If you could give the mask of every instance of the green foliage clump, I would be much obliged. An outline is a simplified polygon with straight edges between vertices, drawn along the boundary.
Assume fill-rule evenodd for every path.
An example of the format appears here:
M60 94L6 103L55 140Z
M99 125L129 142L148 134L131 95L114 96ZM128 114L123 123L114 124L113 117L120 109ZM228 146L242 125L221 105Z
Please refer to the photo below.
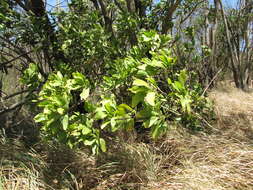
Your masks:
M208 100L202 96L196 81L189 80L190 73L183 69L177 66L177 60L167 47L170 37L165 35L159 35L153 31L145 31L140 33L138 44L130 50L125 58L120 59L108 64L108 72L104 75L102 84L94 84L81 73L73 73L71 78L69 74L63 75L59 72L50 75L42 90L39 95L38 102L38 106L42 108L42 112L35 117L35 121L42 124L42 129L50 136L73 147L83 144L91 147L94 154L98 154L99 150L106 151L105 141L101 136L102 131L108 131L112 133L122 129L127 130L133 130L140 122L143 128L150 128L151 137L156 139L167 131L170 125L180 124L191 128L198 129L204 127L202 120L210 110ZM95 93L95 91L99 91L98 95L99 101L92 101L92 97ZM81 110L76 109L76 104L82 103Z

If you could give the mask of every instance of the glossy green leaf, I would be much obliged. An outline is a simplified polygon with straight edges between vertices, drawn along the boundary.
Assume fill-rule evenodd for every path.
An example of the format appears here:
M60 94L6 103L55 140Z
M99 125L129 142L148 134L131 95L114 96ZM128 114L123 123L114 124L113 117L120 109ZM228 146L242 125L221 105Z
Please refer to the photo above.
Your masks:
M62 122L63 130L67 130L69 121L69 116L67 114L63 116Z
M131 107L126 104L120 104L119 106L120 108L124 108L124 109L129 111L132 112L133 110Z
M158 117L151 117L149 120L149 127L150 127L156 124L159 119Z
M153 139L156 139L160 136L165 133L167 129L167 125L165 123L161 123L157 125L152 127L151 135Z
M114 128L115 127L117 123L116 124L116 119L114 118L113 117L110 121L111 127Z
M106 147L106 143L104 139L102 138L100 138L99 140L100 144L99 142L100 146L100 147L102 151L102 152L106 152L107 148Z
M89 128L85 126L83 126L82 133L83 135L87 135L93 132L92 131L90 128Z
M61 108L57 108L57 112L62 115L64 114L65 110L64 109L60 107Z
M144 101L144 97L146 96L146 93L140 92L138 93L133 95L132 98L132 106L133 108L137 106L140 102Z
M169 78L168 77L167 81L170 86L172 84L172 80Z
M145 81L140 79L135 79L133 82L133 86L143 86L149 88L150 88L149 84Z
M104 122L100 127L102 129L103 129L109 125L110 123L110 121L106 121L108 122Z
M162 62L157 60L153 60L147 64L151 66L154 67L165 68Z
M152 113L152 109L151 111L150 107L147 107L141 110L142 111L137 112L136 117L138 119L142 119L140 120L145 119L149 119L147 118L151 117Z
M134 86L131 88L129 88L129 92L130 91L135 94L138 93L142 92L146 92L149 90L145 87L141 86Z
M99 120L100 119L104 119L107 115L104 109L100 107L101 108L97 108L95 112L96 114L95 115L95 119Z
M87 139L85 140L84 141L84 145L89 146L90 146L96 142L96 139L89 140Z
M41 122L48 120L47 119L46 115L44 113L40 113L38 114L34 117L34 121L38 123Z
M155 106L155 101L156 93L154 92L148 92L146 96L145 97L145 101L152 106Z
M81 94L80 93L81 100L86 100L89 96L90 89L88 88L85 89L84 88Z
M182 108L183 112L185 112L190 113L191 111L191 105L190 105L192 101L189 97L182 97L181 96L180 101Z

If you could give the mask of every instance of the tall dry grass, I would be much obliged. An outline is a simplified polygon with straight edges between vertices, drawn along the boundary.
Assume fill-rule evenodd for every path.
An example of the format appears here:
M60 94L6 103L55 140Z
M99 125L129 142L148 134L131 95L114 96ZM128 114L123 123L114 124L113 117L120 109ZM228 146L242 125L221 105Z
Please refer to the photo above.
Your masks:
M215 110L217 117L217 123L213 126L213 130L212 134L187 135L187 133L175 133L172 138L179 144L178 148L183 158L179 160L180 166L173 169L173 175L168 175L160 184L155 187L151 185L148 189L160 189L205 190L253 190L253 102L253 94L244 92L229 86L222 86L212 91L209 96L213 101L215 106Z
M172 127L167 135L158 141L154 142L144 143L132 139L129 143L126 139L121 139L111 142L108 152L97 157L91 157L86 149L75 151L54 143L46 143L41 142L31 148L27 148L18 141L17 142L2 138L0 144L0 188L5 190L22 189L32 190L41 189L105 190L109 189L120 190L157 190L228 190L249 190L253 189L253 133L252 128L253 98L253 94L243 92L231 87L227 88L222 87L212 91L209 96L214 102L217 117L217 121L210 133L201 133L193 134L181 127Z

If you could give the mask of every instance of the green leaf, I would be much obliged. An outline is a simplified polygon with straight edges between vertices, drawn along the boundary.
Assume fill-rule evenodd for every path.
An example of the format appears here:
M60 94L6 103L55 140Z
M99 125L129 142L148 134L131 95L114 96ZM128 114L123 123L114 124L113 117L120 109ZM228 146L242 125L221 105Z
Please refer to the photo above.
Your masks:
M111 114L115 111L115 107L110 103L112 102L109 102L104 105L104 106L107 112Z
M45 114L44 113L40 113L38 114L34 117L34 121L37 123L42 122L47 120L47 118Z
M147 77L149 78L145 78L156 87L157 87L157 84L154 78L152 77Z
M66 144L70 147L68 148L72 149L74 146L74 144L69 140L69 142L68 140Z
M183 112L185 112L190 113L191 111L191 105L190 105L192 101L190 98L191 97L185 96L187 97L182 97L181 96L180 101L182 108Z
M86 146L90 146L96 142L96 139L88 140L90 139L86 139L85 138L84 143Z
M148 92L146 96L145 97L145 101L152 106L155 106L155 99L156 93L154 92Z
M135 79L133 82L133 86L143 86L149 88L150 88L149 84L143 80L139 79Z
M163 61L164 66L165 64L167 68L172 66L174 64L175 60L174 58L170 57L168 57L163 51L163 55L159 58Z
M181 92L183 89L184 91L184 84L180 83L182 82L176 81L173 83L172 84L173 87L176 91Z
M100 127L102 129L103 129L108 125L110 124L110 121L106 121L108 122L104 122Z
M78 131L71 131L70 135L71 133L71 137L72 136L78 137L82 134Z
M139 103L143 101L146 94L146 93L141 92L139 93L138 93L133 96L132 97L132 106L133 108L137 106Z
M110 123L111 123L111 127L114 128L116 126L116 122L115 118L111 118Z
M152 127L151 135L153 139L156 139L164 133L165 133L167 129L167 125L165 123L161 123L157 125Z
M153 67L165 68L162 62L157 60L151 60L153 61L146 63L149 65Z
M61 121L63 128L63 130L67 130L68 127L69 117L66 113L66 115L64 115L62 121Z
M85 79L84 75L78 72L75 72L72 74L74 79L79 79L80 81L84 81Z
M86 100L88 98L90 90L89 88L85 88L87 89L83 89L82 93L80 94L81 100Z
M65 110L64 109L60 107L61 108L57 108L57 112L62 115L63 115Z
M147 64L146 66L146 64L141 64L143 65L138 66L138 70L139 69L143 71L147 70L146 69ZM146 58L142 59L142 62L144 62L148 61L149 63L150 60Z
M126 110L122 107L118 107L116 111L115 110L115 115L122 116L124 116L126 114Z
M130 91L135 94L141 92L147 92L148 90L146 87L134 86L131 88L129 88L129 92Z
M63 76L59 70L57 73L58 78L61 80L63 79Z
M53 102L49 100L43 100L45 101L40 102L37 104L39 108L40 107L44 107L49 105Z
M126 121L125 128L127 131L130 131L134 129L134 119L130 118L132 119L129 119Z
M133 110L131 107L126 104L121 104L117 107L121 108L125 108L124 109L129 111L132 112Z
M106 152L107 148L106 150L106 143L104 139L102 138L100 138L99 141L100 147L102 151L102 152Z
M76 72L72 74L73 76L73 80L71 80L70 86L74 89L78 89L83 87L87 87L89 84L89 82L84 75L78 72Z
M178 80L179 80L181 84L185 84L187 79L187 75L186 70L181 70L180 74L179 75Z
M99 148L97 144L93 144L92 147L92 153L93 155L97 155L99 151Z
M95 112L96 112L95 117L95 119L99 120L100 119L104 119L107 115L104 109L100 107L101 108L97 108Z
M149 108L151 107L145 107L145 108L137 113L136 116L137 119L146 119L150 117L151 117L152 113L152 109Z
M91 133L93 131L91 129L83 125L82 133L83 135L87 135Z
M68 103L67 97L63 95L56 95L58 96L53 96L52 99L54 102L55 104L56 102L57 106L66 106Z
M143 77L147 77L148 75L148 73L146 71L142 70L138 70L138 71L136 75L138 77L142 78Z
M94 105L90 102L89 101L85 101L84 103L84 107L87 112L94 112L96 108L95 105Z
M151 117L149 121L149 127L154 126L152 125L156 124L159 119L158 117Z
M167 80L167 81L169 85L172 85L172 81L169 77Z

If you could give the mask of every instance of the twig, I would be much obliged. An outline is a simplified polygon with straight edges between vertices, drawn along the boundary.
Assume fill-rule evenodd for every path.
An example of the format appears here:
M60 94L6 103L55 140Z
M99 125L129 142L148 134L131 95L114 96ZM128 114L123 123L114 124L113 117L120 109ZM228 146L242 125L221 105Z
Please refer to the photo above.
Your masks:
M222 67L215 75L212 79L204 90L201 96L205 96L204 95L209 88L210 86L217 77L219 73L224 69Z
M17 108L22 106L27 103L30 99L26 99L18 103L16 103L5 109L1 111L0 110L0 115L2 114L6 114L4 113L9 112L15 110Z
M26 52L18 56L13 58L13 59L0 63L0 67L1 66L7 65L7 64L12 62L22 57L31 53L32 53L32 50L28 52Z
M7 95L1 99L6 100L15 96L19 95L23 93L29 92L30 90L31 89L27 89L25 90L21 90L23 91L16 92L10 95Z

